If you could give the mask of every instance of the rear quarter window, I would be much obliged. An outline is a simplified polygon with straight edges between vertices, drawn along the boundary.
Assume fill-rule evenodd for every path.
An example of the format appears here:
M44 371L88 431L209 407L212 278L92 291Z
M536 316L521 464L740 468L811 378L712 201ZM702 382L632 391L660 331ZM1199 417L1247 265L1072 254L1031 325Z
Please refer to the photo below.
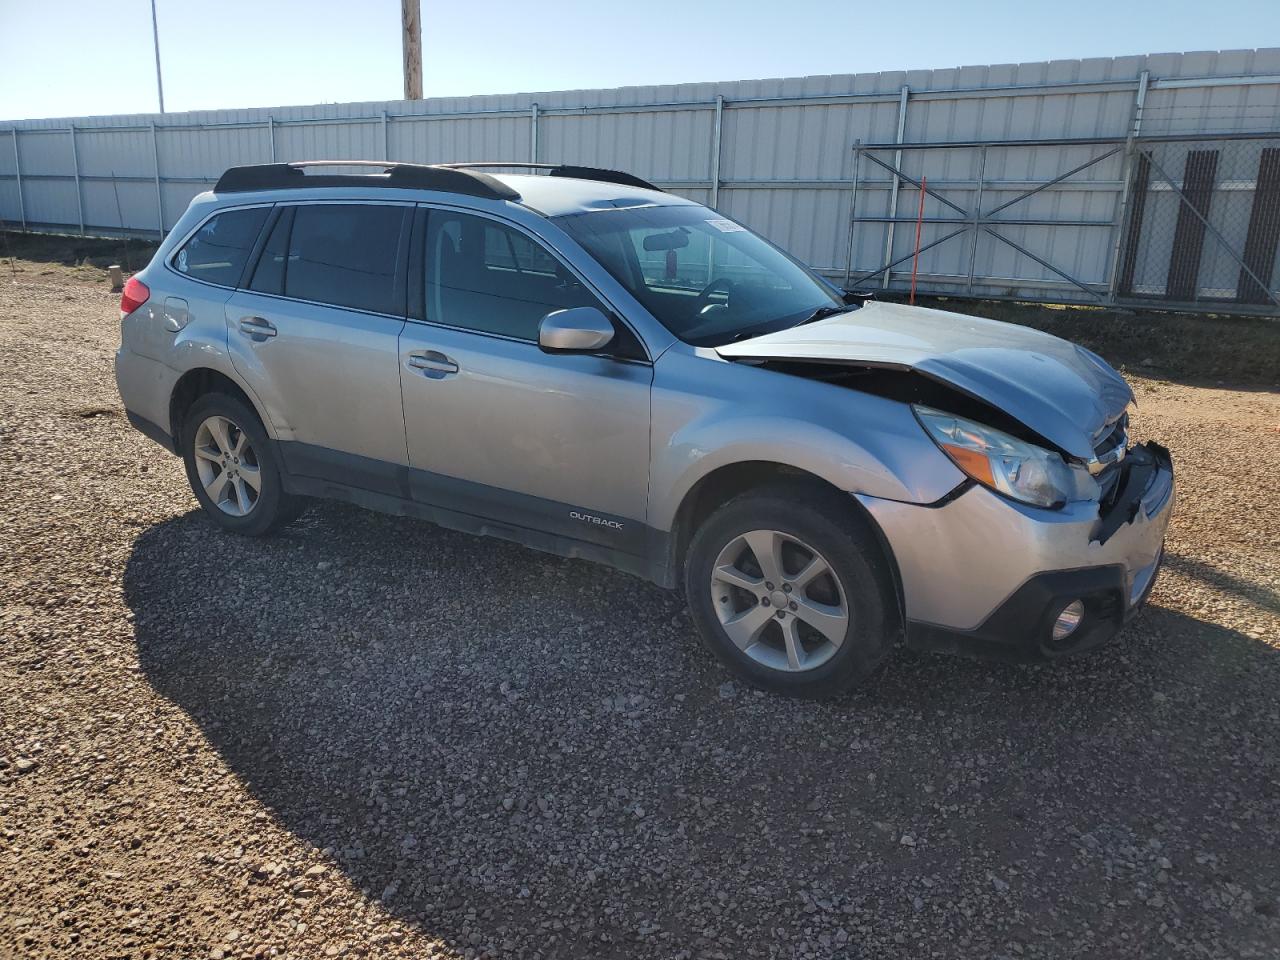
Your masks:
M177 271L193 278L228 287L236 286L270 209L266 206L220 213L206 221L199 229L180 249L171 263Z

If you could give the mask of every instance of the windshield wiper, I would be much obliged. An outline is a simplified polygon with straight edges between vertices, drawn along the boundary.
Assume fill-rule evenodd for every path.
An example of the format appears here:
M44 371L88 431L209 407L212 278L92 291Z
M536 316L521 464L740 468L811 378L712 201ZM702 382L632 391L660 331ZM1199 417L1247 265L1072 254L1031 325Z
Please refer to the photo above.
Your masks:
M793 326L799 326L808 324L840 314L850 312L855 308L847 305L838 307L830 305L826 305L818 308L805 318Z

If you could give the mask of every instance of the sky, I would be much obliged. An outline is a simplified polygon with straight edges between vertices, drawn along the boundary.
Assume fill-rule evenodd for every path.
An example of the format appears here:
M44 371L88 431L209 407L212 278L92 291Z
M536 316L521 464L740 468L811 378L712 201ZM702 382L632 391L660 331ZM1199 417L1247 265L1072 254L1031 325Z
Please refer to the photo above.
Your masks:
M859 2L855 0L647 0L623 3L602 0L485 0L467 3L422 0L424 93L428 97L933 68L1150 53L1280 46L1280 0L1073 0L1068 4L1038 0ZM401 98L400 0L157 0L166 110L188 110L397 99ZM152 112L157 105L149 0L0 0L0 120Z

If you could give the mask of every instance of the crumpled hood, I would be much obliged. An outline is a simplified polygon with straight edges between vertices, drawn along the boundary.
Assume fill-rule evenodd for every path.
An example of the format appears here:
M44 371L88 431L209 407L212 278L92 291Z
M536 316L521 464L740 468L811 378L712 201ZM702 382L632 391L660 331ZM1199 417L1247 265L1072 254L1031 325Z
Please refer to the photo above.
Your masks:
M728 359L806 360L912 369L995 406L1076 457L1087 459L1134 397L1128 385L1116 371L1094 353L1062 339L1023 326L944 311L873 301L856 310L809 324L718 347L717 352Z

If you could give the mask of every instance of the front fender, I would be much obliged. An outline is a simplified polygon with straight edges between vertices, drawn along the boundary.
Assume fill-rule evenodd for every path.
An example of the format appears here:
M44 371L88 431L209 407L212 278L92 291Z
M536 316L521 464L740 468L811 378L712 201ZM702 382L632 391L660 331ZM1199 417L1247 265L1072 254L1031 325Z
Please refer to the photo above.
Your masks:
M841 490L910 503L933 503L962 483L964 476L925 434L906 404L834 385L690 353L667 352L655 366L651 481L650 526L660 530L671 529L681 503L698 482L714 471L736 463L763 462L780 464L817 476Z

